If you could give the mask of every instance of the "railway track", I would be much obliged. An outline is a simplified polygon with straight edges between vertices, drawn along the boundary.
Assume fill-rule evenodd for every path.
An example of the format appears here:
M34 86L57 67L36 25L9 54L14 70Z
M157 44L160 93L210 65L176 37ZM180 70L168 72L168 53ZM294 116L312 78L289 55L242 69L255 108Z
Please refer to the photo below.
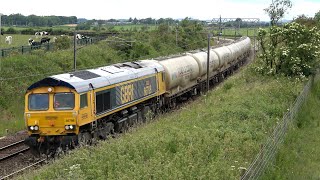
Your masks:
M9 158L19 155L19 154L29 150L30 148L25 145L24 144L24 140L20 140L20 141L15 142L6 146L0 148L0 162Z
M35 166L40 165L46 161L46 159L42 159L38 161L22 168L9 174L2 177L3 176L0 176L0 180L8 179L28 169Z
M10 144L5 143L3 144L7 144L0 147L0 180L5 179L9 179L18 174L32 167L37 166L42 164L47 159L43 159L39 160L39 159L35 160L31 157L33 157L30 152L30 148L24 144L24 140L16 140L15 142L11 142Z

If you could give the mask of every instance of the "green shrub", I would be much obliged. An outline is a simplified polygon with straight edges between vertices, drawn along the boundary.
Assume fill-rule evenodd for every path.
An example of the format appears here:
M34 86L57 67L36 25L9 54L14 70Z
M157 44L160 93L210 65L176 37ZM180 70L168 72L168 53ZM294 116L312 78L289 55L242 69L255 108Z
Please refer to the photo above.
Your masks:
M57 50L61 50L68 49L71 47L71 42L68 36L60 36L62 37L58 37L55 41L55 47Z
M282 74L286 76L305 78L314 73L319 66L320 60L320 48L319 44L320 40L320 35L319 30L315 27L309 29L305 26L295 22L284 25L282 28L274 26L270 28L269 34L265 29L259 29L258 36L261 45L262 53L260 54L261 62L257 67L257 71L264 74Z

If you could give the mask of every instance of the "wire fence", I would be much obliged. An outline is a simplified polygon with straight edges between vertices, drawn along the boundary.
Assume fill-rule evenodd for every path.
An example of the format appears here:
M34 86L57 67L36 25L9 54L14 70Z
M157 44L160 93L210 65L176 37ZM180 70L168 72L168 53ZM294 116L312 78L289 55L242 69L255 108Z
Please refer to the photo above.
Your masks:
M47 51L51 51L56 50L55 48L55 44L54 42L52 43L45 43L37 45L22 46L18 47L13 47L4 49L0 49L0 58L2 58L14 55L21 54L28 54L33 51L41 49ZM94 44L106 38L104 37L92 37L94 38L78 39L76 40L76 44L79 46L84 46ZM73 47L73 40L70 40L70 45L71 43Z
M284 140L286 133L289 127L293 124L299 110L307 98L309 94L313 84L313 82L319 78L319 76L314 77L313 75L305 86L303 90L290 107L289 111L284 115L282 121L278 123L274 129L272 134L267 139L266 143L262 146L260 151L257 155L254 160L245 172L241 177L241 180L259 179L264 172L273 161L275 157L280 146Z

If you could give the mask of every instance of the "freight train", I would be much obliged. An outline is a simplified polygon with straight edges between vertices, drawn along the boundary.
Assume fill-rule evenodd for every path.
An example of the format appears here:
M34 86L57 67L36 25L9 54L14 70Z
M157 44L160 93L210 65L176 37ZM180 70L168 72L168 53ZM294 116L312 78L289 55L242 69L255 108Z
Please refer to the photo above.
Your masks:
M43 79L31 85L27 90L25 97L25 122L29 137L25 140L27 144L35 150L42 153L47 153L55 150L59 147L68 147L81 143L87 143L93 139L104 139L116 132L123 132L136 123L145 121L149 113L156 113L162 109L175 107L179 99L191 97L206 89L207 65L207 52L199 51L186 53L178 56L156 59L122 63L91 69L55 75ZM249 37L245 37L227 45L210 49L209 70L210 84L218 83L244 63L251 51L251 43Z

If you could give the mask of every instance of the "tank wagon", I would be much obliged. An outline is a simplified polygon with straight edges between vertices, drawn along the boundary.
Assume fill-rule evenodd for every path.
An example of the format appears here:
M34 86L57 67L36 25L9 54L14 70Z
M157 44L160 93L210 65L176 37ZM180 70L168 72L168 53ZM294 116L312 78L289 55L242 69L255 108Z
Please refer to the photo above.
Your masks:
M123 132L135 123L144 121L149 112L156 113L160 110L174 107L179 99L186 98L197 94L205 89L207 73L207 52L194 52L184 54L177 57L170 57L159 60L145 60L115 64L114 65L56 75L45 78L31 85L27 90L25 97L25 122L29 137L25 140L27 144L35 150L47 154L61 147L72 146L81 142L86 143L92 139L104 139L115 132ZM209 74L211 84L218 82L242 65L251 51L251 43L249 37L245 37L228 45L216 48L210 49Z

